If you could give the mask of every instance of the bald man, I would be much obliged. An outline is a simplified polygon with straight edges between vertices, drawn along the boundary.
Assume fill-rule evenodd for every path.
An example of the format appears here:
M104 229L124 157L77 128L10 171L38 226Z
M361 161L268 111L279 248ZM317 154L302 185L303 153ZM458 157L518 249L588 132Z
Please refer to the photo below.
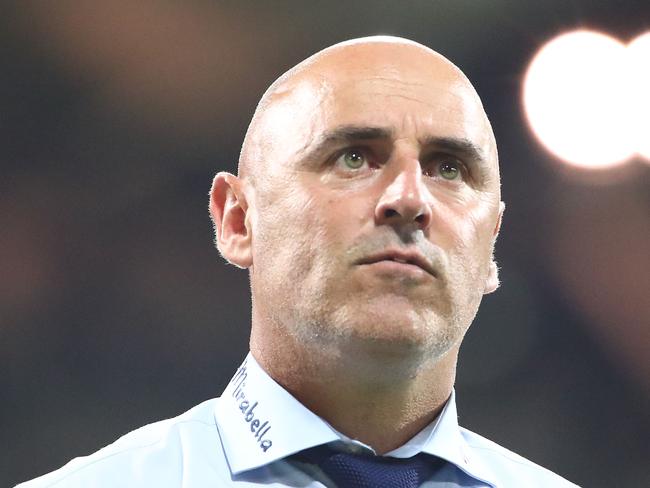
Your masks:
M263 95L244 139L237 176L220 172L214 179L209 202L219 251L228 262L249 270L252 299L252 326L249 353L220 398L204 402L179 417L142 427L89 457L75 459L62 468L21 487L253 487L262 485L297 487L562 487L575 485L458 425L453 387L460 344L477 311L483 295L499 287L493 251L503 212L495 137L477 94L463 73L444 57L417 43L398 38L376 37L343 42L317 53L281 76Z

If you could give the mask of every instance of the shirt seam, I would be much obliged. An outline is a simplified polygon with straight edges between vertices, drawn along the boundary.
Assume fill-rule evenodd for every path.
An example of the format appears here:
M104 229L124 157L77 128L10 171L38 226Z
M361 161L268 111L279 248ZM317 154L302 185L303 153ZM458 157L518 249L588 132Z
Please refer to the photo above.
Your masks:
M502 457L514 463L535 471L540 470L550 475L561 479L575 486L579 486L573 483L562 476L547 468L514 453L507 451L504 452L499 449L497 449L485 446L480 446L472 445L468 443L468 445L473 449L489 451Z
M520 465L527 466L535 468L547 469L531 461L521 457L515 454L511 454L507 452L502 452L501 450L488 447L479 446L468 444L472 449L483 450L489 451L493 453L501 456L511 461Z

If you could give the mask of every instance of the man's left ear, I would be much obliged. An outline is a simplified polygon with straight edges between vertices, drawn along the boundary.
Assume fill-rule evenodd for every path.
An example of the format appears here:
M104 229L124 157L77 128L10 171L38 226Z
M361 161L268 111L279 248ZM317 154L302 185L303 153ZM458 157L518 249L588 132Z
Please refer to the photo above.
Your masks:
M485 285L484 294L488 294L494 292L499 286L498 266L494 258L494 252L493 250L489 266L488 274ZM499 213L493 232L493 247L500 230L503 213L505 209L505 203L500 201L499 208Z

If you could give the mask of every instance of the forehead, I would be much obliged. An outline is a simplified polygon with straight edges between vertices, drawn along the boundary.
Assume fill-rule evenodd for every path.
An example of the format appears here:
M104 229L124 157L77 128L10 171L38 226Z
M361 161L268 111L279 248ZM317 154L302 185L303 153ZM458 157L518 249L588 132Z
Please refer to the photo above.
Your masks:
M320 121L318 129L326 130L339 125L376 126L384 126L390 129L396 138L406 138L421 139L431 137L461 138L469 140L478 146L486 146L489 142L489 133L486 129L485 115L472 90L457 80L443 77L425 79L419 74L409 77L402 73L396 73L395 76L375 75L341 80L321 90L322 98L318 112Z
M478 96L469 82L458 69L442 57L411 50L379 50L373 47L371 51L335 55L309 64L280 85L271 96L267 107L264 128L268 148L274 153L270 158L284 162L302 156L327 133L341 126L382 127L390 131L394 138L415 141L436 138L462 139L470 142L496 163L496 150L490 126Z

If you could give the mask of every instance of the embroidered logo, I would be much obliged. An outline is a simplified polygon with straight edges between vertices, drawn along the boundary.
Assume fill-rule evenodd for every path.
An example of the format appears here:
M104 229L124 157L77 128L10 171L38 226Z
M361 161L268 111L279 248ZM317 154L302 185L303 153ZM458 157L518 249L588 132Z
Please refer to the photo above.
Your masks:
M265 452L272 446L272 440L265 437L271 429L271 425L268 420L264 421L256 417L255 409L259 406L259 402L250 400L245 393L247 374L246 360L240 367L232 378L230 383L233 388L232 395L237 407L242 413L244 421L249 424L250 430L257 442L260 448Z

